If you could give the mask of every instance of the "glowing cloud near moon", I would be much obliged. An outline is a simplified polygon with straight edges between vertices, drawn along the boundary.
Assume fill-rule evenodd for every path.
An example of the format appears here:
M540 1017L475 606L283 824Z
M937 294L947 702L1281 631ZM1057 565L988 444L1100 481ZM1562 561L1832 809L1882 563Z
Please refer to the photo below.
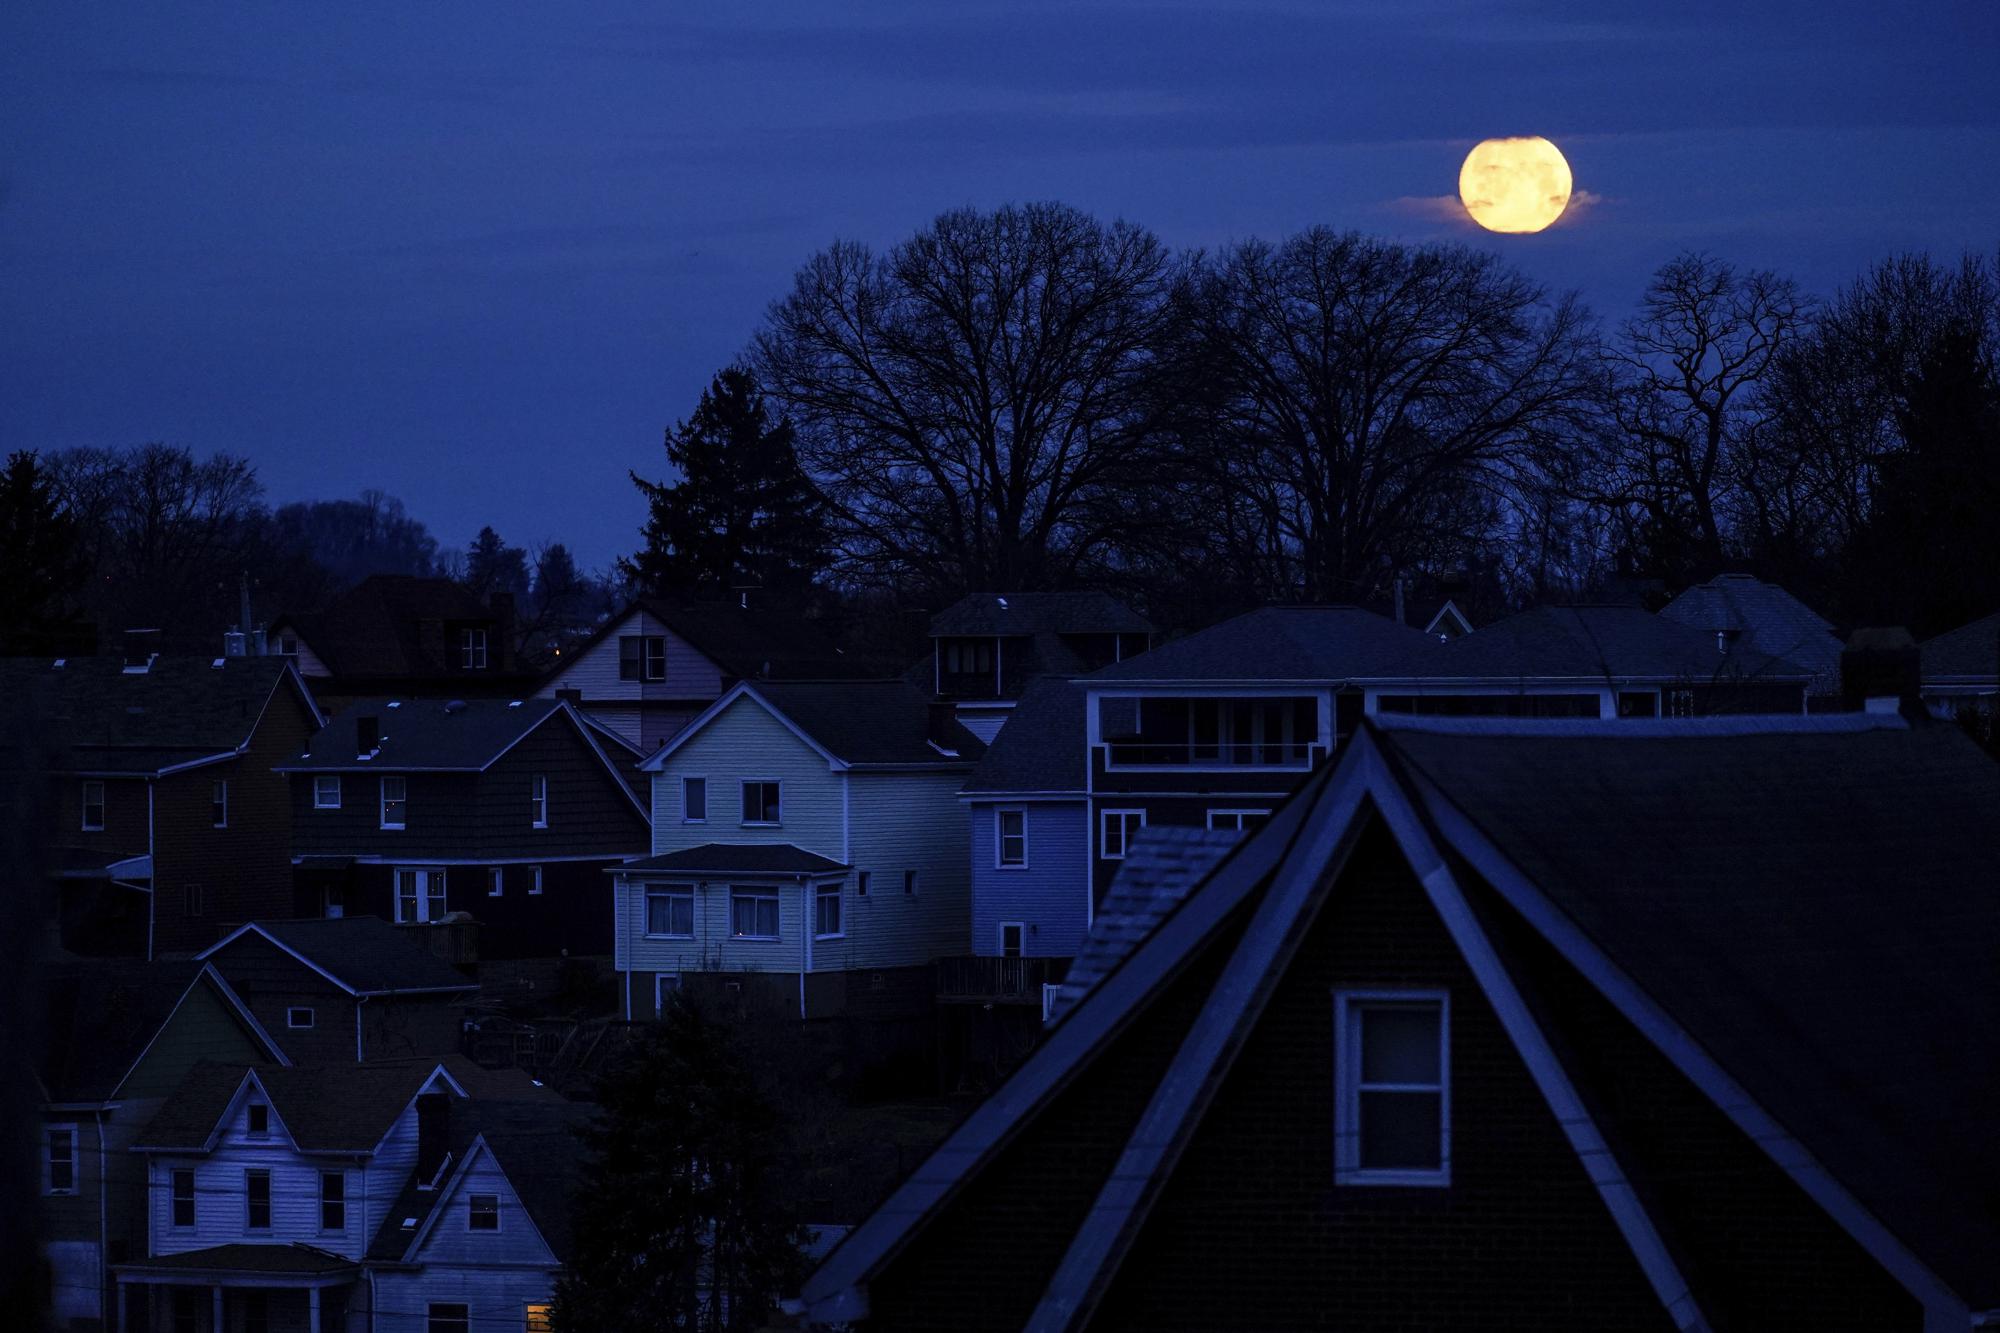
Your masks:
M1571 198L1573 179L1568 162L1552 142L1540 137L1515 137L1483 140L1465 158L1459 177L1459 196L1468 213L1482 228L1499 233L1537 233L1561 217Z

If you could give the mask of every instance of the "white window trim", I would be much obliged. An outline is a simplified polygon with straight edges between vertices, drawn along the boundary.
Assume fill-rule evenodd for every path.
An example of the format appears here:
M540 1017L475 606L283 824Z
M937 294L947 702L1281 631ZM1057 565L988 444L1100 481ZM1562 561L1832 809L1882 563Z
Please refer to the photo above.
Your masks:
M706 775L683 775L680 780L681 811L682 810L681 822L685 824L699 824L707 822L708 788ZM688 813L688 785L691 781L702 783L704 798L703 806L704 814L699 817L691 817Z
M319 775L314 778L313 797L313 809L342 809L342 781L339 775ZM322 800L322 792L327 789L323 784L330 784L332 801Z
M1027 808L1023 806L996 807L994 814L994 869L999 870L1025 870L1029 868ZM1004 815L1019 814L1021 821L1021 859L1018 863L1005 861Z
M746 777L739 780L739 823L741 827L782 827L786 805L783 780L779 778ZM741 817L743 813L743 797L745 789L751 785L775 785L778 790L778 818L771 820L752 820Z
M543 866L538 864L528 867L530 874L530 883L527 892L529 896L540 896L543 892Z
M486 629L473 627L460 629L461 669L469 671L486 669L488 665L488 637Z
M1206 827L1212 831L1217 829L1216 816L1235 816L1239 822L1230 831L1244 831L1240 822L1242 818L1254 816L1267 819L1272 811L1268 808L1248 808L1223 807L1207 809L1206 814Z
M467 1193L466 1231L484 1234L498 1234L504 1230L502 1215L504 1211L500 1194L482 1192L477 1194ZM474 1214L473 1201L479 1198L491 1198L494 1204L493 1210L494 1224L491 1228L475 1227L472 1222Z
M245 1232L265 1233L275 1231L275 1192L270 1168L245 1168L243 1175L244 1183L244 1200L243 1228ZM266 1223L260 1227L251 1223L252 1200L250 1182L260 1172L265 1180L265 1199Z
M1100 810L1098 854L1101 859L1122 861L1127 856L1133 833L1147 826L1147 812L1143 809L1117 808ZM1137 816L1136 826L1124 830L1119 852L1114 855L1106 850L1108 843L1105 833L1112 817Z
M80 831L104 831L108 810L108 785L102 780L84 779L80 788ZM93 803L90 799L90 792L95 787L99 798L94 802L97 809L97 821L92 823L89 812Z
M316 1026L316 1015L314 1007L302 1006L288 1006L287 1011L287 1029L301 1030L312 1029ZM304 1022L297 1021L297 1016L302 1014L306 1017Z
M407 825L408 785L406 777L383 776L378 783L378 821L380 830L405 830ZM388 816L390 801L387 792L389 782L402 782L402 817L398 822L390 823Z
M531 826L536 829L545 829L549 827L549 797L547 775L534 773L531 777L530 799L532 819Z
M665 995L669 990L678 991L682 985L680 972L654 973L654 1011L657 1016L665 1011ZM670 980L674 984L670 986L666 985Z
M348 1209L345 1171L338 1169L321 1169L319 1173L319 1185L316 1201L317 1232L324 1235L344 1235L347 1230ZM325 1226L326 1206L329 1201L326 1194L326 1181L329 1176L341 1178L342 1184L342 1196L340 1202L343 1224L336 1229Z
M449 913L449 881L445 867L426 865L397 865L392 868L391 886L392 894L392 920L397 924L433 924ZM402 914L402 896L400 892L400 875L410 872L419 876L416 898L419 913L413 918L405 919ZM444 907L442 915L433 919L429 914L429 905L433 896L429 891L432 876L444 880Z
M782 894L778 889L755 886L741 886L731 885L729 889L730 899L729 938L741 941L774 942L782 939ZM741 934L736 931L735 901L739 897L771 898L776 906L776 934Z
M642 925L642 937L649 939L695 939L694 925L695 893L696 886L692 883L648 883L643 886L641 899ZM655 933L650 930L650 899L656 892L664 896L685 897L689 900L690 930L684 933L670 932Z
M488 867L486 875L487 881L486 895L490 898L504 896L504 870L501 866Z
M80 1194L79 1127L75 1122L45 1124L42 1142L41 1159L42 1193L49 1196L68 1197ZM53 1187L53 1163L49 1148L49 1136L56 1133L67 1134L69 1145L70 1186L59 1190Z
M201 1191L198 1174L193 1168L169 1168L167 1221L170 1230L185 1231L194 1230L199 1225L200 1213L198 1198ZM176 1176L184 1172L188 1176L190 1188L187 1197L189 1204L189 1221L183 1224L176 1221L178 1197Z
M212 779L211 814L211 827L226 830L229 826L229 783L227 779ZM221 812L220 821L214 819L214 808L219 805Z
M663 634L641 636L641 679L643 683L662 683L667 679L668 671L667 635ZM654 659L651 649L654 644L659 645L658 666L658 675L653 674L652 668Z
M1003 921L998 923L996 934L996 956L1005 957L1027 957L1026 948L1028 935L1026 923L1018 921ZM1006 952L1006 938L1009 928L1019 931L1021 947L1019 954L1009 956Z
M1451 1182L1451 1088L1449 992L1441 989L1354 989L1335 989L1335 1185L1447 1188ZM1437 1005L1439 1013L1439 1083L1436 1090L1440 1098L1440 1166L1435 1170L1361 1168L1359 1163L1360 1141L1361 1049L1357 1038L1360 1028L1360 1011L1373 1003ZM1428 1087L1408 1086L1410 1091L1433 1091Z
M812 926L815 940L845 939L845 904L844 881L827 881L812 885ZM838 910L840 929L833 932L823 933L819 932L819 906L821 897L831 895L839 905Z

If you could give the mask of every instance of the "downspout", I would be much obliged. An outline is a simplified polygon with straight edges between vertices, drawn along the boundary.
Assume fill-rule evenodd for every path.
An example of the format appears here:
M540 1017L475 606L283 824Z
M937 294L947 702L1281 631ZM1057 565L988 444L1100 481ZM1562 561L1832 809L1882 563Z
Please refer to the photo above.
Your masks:
M154 817L156 782L155 777L149 777L147 781L148 807L148 861L149 869L147 962L154 961L154 937L158 895L160 884L155 842L155 821Z
M806 881L802 876L798 881L801 894L802 940L802 965L799 977L799 1005L801 1020L807 1016L806 992L806 976L812 965L812 942L815 923L811 917L816 905L807 901L809 895Z
M104 1109L101 1105L94 1114L98 1151L98 1166L100 1202L100 1242L98 1256L100 1316L104 1314L104 1305L107 1294L108 1261L108 1239L107 1160L103 1126ZM151 1208L150 1194L147 1203Z
M365 1055L363 1037L362 1007L369 997L365 994L357 997L355 1014L356 1063L365 1062Z

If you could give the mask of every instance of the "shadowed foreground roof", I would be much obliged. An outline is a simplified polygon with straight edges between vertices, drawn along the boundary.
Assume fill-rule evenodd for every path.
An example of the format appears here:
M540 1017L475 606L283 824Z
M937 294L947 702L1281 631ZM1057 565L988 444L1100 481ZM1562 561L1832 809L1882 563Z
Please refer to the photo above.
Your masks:
M202 970L193 960L144 963L132 960L78 959L50 965L42 975L44 1019L40 1074L49 1099L60 1102L99 1101L111 1095Z
M63 767L75 771L139 775L227 754L246 744L274 692L291 672L284 658L157 656L145 671L126 671L120 657L69 658L58 668L52 659L0 659L0 694L28 700L49 719L56 739L69 749Z
M311 738L305 751L277 766L277 772L348 772L416 770L479 771L566 706L561 701L541 697L514 701L490 698L456 699L367 699L346 708ZM359 753L359 722L372 717L377 725L376 746L365 760Z

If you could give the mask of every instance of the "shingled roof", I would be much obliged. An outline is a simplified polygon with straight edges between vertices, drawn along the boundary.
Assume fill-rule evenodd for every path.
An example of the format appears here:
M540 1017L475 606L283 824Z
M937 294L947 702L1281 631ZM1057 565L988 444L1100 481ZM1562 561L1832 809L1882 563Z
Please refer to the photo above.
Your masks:
M1832 624L1782 587L1743 573L1731 573L1688 588L1658 612L1661 617L1705 631L1733 633L1741 645L1765 655L1791 662L1813 673L1812 691L1819 695L1839 692L1842 643Z
M467 673L456 669L457 641L448 641L444 628L451 624L497 625L496 613L464 586L449 578L381 574L369 576L316 613L286 613L273 622L267 634L276 639L288 626L337 679L356 682L464 676L474 680L504 674L508 668L507 645L496 641L488 645L501 670L491 673Z
M656 872L687 875L702 874L726 875L731 874L808 875L843 871L849 868L841 863L786 843L766 844L722 844L710 843L624 863L610 869L609 873Z
M1432 636L1355 606L1280 606L1251 611L1097 671L1086 678L1091 683L1236 681L1338 683L1373 673L1387 662L1440 647Z
M308 1152L366 1152L372 1150L443 1062L434 1057L345 1064L286 1067L274 1065L243 1066L201 1061L137 1136L139 1149L204 1151L246 1078L254 1075L298 1149Z
M612 616L545 675L545 685L562 676L594 646L627 627L634 616L645 613L713 662L725 676L740 680L844 679L880 675L880 664L853 657L839 649L815 621L795 610L720 602L686 602L650 597L636 600Z
M961 791L966 795L1083 794L1087 783L1085 691L1078 685L1057 677L1043 677L1031 683Z
M1613 605L1541 606L1510 616L1446 643L1427 642L1424 647L1359 675L1371 681L1512 682L1523 680L1689 682L1746 678L1773 681L1805 681L1812 671L1739 642L1719 650L1715 631L1698 629L1633 607Z
M933 721L930 698L904 680L798 682L763 681L738 684L639 767L657 772L669 756L706 726L707 721L747 696L775 712L810 742L839 763L848 766L970 766L986 751L983 743L955 720ZM940 733L947 738L943 745L932 743Z
M1055 591L1051 592L981 593L967 595L931 619L931 637L1001 636L1015 637L1042 634L1069 634L1153 633L1154 625L1111 594L1094 591Z
M274 767L278 772L481 771L546 722L573 725L600 752L614 738L586 721L563 701L549 698L512 699L477 698L471 699L380 699L359 701L341 712L311 738L307 750ZM359 751L360 721L366 717L375 720L377 745L364 757ZM617 773L616 760L606 751L607 764ZM619 758L631 758L629 747Z
M1928 640L1920 646L1922 678L1926 686L1935 684L1984 685L2000 688L2000 611Z
M429 993L476 989L478 984L414 942L410 932L370 915L338 918L308 918L249 922L198 955L203 961L225 953L238 938L260 935L355 995L387 995L405 993Z

